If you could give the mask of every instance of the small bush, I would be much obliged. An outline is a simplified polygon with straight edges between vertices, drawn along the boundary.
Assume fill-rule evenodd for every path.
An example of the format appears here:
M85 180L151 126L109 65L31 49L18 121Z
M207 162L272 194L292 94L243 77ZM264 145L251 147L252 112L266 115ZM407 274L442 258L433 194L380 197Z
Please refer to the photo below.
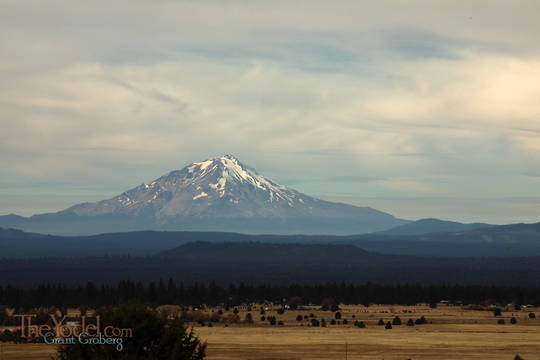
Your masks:
M500 319L497 321L497 325L498 324L504 325L505 323L504 319Z
M517 319L514 317L512 317L510 321L511 324L516 324L517 323Z
M320 322L316 319L312 319L311 322L311 326L315 327L319 327L320 326Z
M341 314L338 310L336 313L335 311L335 319L337 320L341 319Z
M302 315L297 315L296 320L297 321L302 321L303 319Z
M392 325L398 326L402 324L401 319L397 316L396 315L392 321Z
M383 320L384 319L380 319L378 322L378 325L381 326L385 324Z
M387 322L385 326L385 329L392 329L392 324L389 322Z
M406 324L408 326L414 326L414 321L411 319L409 319Z
M364 322L360 321L357 326L360 328L365 328L366 326Z
M536 317L535 313L531 312L530 312L528 316L530 316L528 317L532 319L536 318Z
M502 314L502 312L500 308L495 308L493 311L494 316L501 316Z

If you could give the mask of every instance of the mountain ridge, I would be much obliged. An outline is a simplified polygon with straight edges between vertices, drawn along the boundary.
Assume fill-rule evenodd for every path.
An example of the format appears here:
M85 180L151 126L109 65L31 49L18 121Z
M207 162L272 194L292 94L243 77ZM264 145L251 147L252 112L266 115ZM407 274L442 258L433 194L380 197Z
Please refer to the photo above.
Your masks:
M486 228L496 226L496 225L484 223L468 223L468 224L451 221L447 221L434 218L425 218L398 226L394 228L377 232L377 234L386 235L416 235L432 233L449 232L458 232Z

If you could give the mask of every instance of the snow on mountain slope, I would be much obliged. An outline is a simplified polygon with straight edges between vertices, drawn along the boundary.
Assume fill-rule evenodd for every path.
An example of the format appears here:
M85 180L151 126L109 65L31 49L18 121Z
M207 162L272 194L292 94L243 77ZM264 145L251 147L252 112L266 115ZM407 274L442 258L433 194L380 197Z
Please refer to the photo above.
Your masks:
M260 215L265 216L277 215L285 209L297 207L304 211L309 211L316 200L277 183L258 174L253 170L244 165L231 155L225 155L189 165L180 170L173 171L157 179L149 184L143 184L111 199L93 203L88 203L77 205L67 210L81 216L93 216L114 213L120 213L137 215L152 212L158 217L183 215L244 216Z

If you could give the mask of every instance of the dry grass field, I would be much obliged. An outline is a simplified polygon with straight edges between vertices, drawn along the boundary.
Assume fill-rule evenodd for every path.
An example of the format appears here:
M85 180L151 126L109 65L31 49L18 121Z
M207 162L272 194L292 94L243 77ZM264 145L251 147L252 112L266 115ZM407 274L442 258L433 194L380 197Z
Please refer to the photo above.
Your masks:
M513 359L517 353L525 360L540 359L540 319L529 319L528 315L531 311L540 316L539 309L528 309L524 311L503 311L502 317L495 317L492 312L464 309L454 306L440 306L433 310L426 306L389 306L379 305L366 308L362 306L341 306L342 318L348 319L348 324L329 325L335 314L329 311L319 311L315 307L302 310L288 311L281 315L275 310L266 311L265 315L275 316L285 324L272 326L267 321L261 322L259 308L253 308L251 313L255 322L251 324L242 323L230 324L216 323L211 327L194 324L195 333L208 343L208 360L252 359L257 360L371 359ZM23 359L49 359L54 350L53 346L37 344L20 345L1 344L0 360ZM309 327L310 319L297 321L296 316L314 314L317 319L326 319L327 327ZM390 329L377 325L379 319L390 322L396 316L400 316L403 325ZM416 319L424 315L429 323L410 327L405 325L409 318ZM355 320L363 321L367 327L362 329L353 325ZM239 317L244 320L248 310L240 310ZM518 320L516 324L509 323L512 316ZM505 325L497 324L499 319L505 319Z

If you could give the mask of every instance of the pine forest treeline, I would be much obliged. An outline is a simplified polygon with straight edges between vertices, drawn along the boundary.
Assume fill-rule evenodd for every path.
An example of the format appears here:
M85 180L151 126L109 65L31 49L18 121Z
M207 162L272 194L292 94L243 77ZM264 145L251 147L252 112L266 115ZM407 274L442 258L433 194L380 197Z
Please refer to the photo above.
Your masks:
M279 303L292 297L300 298L303 304L321 304L324 299L333 298L337 303L352 304L402 304L431 303L443 300L456 303L471 304L491 303L506 304L511 303L540 305L540 288L483 286L479 285L383 285L368 283L360 285L329 283L317 285L291 285L287 286L232 284L228 286L219 286L214 282L189 284L177 283L171 280L147 283L127 281L122 281L115 285L95 285L89 282L84 286L71 287L55 284L46 284L29 289L17 288L13 286L0 287L0 304L19 309L46 306L66 307L116 305L127 303L140 303L155 306L165 304L175 304L187 306L214 306L222 304L233 306L245 303L260 303L265 301Z

